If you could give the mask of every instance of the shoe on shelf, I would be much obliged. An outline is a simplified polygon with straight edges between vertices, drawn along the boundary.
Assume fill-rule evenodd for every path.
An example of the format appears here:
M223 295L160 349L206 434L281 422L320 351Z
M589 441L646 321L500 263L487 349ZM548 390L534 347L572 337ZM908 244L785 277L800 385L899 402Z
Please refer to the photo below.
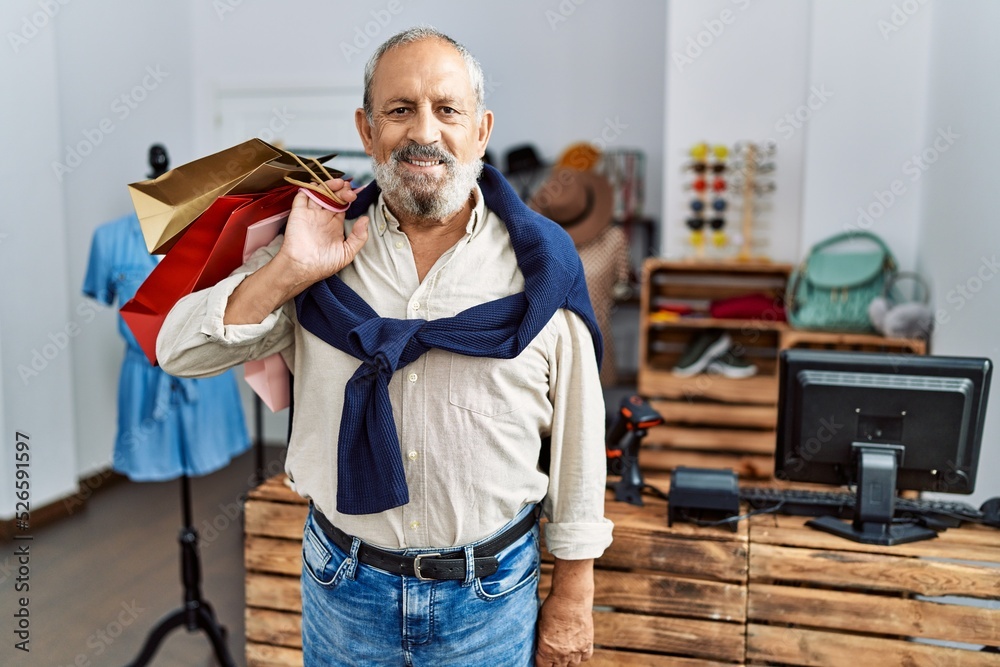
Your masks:
M708 330L698 335L690 342L673 370L673 375L681 377L691 377L704 371L714 359L724 354L730 348L732 341L728 333L718 330Z
M728 378L737 379L749 378L757 374L758 370L757 366L749 362L740 355L736 354L731 348L722 355L711 360L707 366L706 371L711 374L721 375Z

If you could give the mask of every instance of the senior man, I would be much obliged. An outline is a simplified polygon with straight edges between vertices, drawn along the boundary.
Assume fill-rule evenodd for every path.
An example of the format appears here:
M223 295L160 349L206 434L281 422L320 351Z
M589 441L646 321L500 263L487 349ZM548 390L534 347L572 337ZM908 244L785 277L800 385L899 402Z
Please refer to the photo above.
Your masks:
M377 180L359 193L339 179L329 185L352 206L346 214L330 212L300 192L283 234L216 287L185 297L171 312L158 338L158 359L166 371L181 376L206 375L280 351L293 368L295 405L286 469L297 491L312 501L303 539L303 644L306 665L569 665L592 656L593 561L611 542L611 524L604 516L603 402L597 372L602 345L573 243L559 227L526 208L496 170L481 164L495 119L484 106L483 70L466 49L438 31L418 27L393 36L376 51L366 67L363 108L356 111L356 124ZM548 518L544 539L555 560L550 594L538 608L538 510Z

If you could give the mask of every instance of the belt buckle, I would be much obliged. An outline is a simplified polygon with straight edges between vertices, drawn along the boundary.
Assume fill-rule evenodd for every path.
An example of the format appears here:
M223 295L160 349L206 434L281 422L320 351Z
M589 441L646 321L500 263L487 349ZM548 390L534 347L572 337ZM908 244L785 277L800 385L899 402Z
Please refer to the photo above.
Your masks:
M442 555L440 552L435 553L419 554L414 557L414 575L420 580L426 581L434 579L430 577L425 577L421 574L420 563L423 558L434 557Z

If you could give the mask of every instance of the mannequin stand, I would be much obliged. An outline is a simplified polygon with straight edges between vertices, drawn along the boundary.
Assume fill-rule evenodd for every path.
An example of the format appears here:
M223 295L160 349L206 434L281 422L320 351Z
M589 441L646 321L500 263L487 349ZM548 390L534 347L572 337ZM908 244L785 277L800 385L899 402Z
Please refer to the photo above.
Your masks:
M255 485L258 486L265 481L265 448L263 438L263 402L261 398L255 394L254 397L254 407L255 413L254 417L255 431Z
M181 478L182 486L182 499L183 525L178 539L181 547L181 570L184 593L184 606L162 619L149 635L138 657L126 667L143 667L148 664L163 641L172 630L184 625L189 633L201 630L206 633L213 647L216 658L222 667L237 667L226 646L226 629L217 622L212 606L202 599L201 588L201 567L197 548L198 536L192 525L191 496L189 478L184 474Z

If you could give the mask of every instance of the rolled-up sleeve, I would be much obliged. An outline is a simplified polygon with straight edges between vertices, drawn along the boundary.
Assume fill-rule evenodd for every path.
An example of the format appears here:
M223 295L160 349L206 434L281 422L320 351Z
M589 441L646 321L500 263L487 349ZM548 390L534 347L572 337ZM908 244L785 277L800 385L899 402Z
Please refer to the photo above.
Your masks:
M292 366L291 354L294 338L294 325L290 301L266 316L259 324L224 325L224 315L230 296L242 281L273 258L280 246L283 237L279 236L269 245L259 249L240 267L229 276L212 287L184 296L169 312L157 337L157 361L166 372L179 377L203 377L215 375L244 362L265 357L281 351Z
M543 501L543 512L549 520L545 528L546 546L553 556L567 560L598 558L611 543L613 523L604 516L606 473L606 459L604 439L605 414L603 397L591 334L581 318L569 311L563 311L550 362L550 397L553 407L548 493Z

